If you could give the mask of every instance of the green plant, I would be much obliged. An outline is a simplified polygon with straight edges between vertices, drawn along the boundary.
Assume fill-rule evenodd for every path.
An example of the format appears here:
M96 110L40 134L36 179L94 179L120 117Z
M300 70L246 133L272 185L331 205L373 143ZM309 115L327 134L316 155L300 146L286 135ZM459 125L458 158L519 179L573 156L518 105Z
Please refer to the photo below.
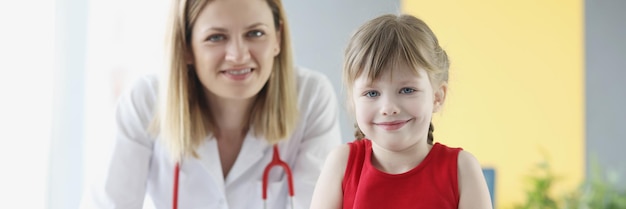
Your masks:
M526 202L520 205L515 205L514 209L554 209L558 208L555 199L550 196L550 189L551 187L557 179L550 169L549 164L545 161L540 163L536 164L535 171L534 169L533 174L527 177L526 182L530 188L526 192Z
M559 208L570 209L626 209L626 191L621 191L616 187L619 177L617 173L612 171L608 171L602 172L603 170L596 161L591 163L592 171L589 177L581 185L578 189L567 193L557 200L550 195L550 189L558 179L551 170L548 163L546 161L536 164L533 174L528 176L526 182L529 188L526 192L526 202L522 204L515 204L514 209L555 209Z
M604 176L602 170L596 160L592 164L592 171L588 180L583 183L578 190L572 192L564 197L564 208L569 209L626 209L626 192L618 190L615 186L618 181L619 177L617 173L613 171L605 171Z

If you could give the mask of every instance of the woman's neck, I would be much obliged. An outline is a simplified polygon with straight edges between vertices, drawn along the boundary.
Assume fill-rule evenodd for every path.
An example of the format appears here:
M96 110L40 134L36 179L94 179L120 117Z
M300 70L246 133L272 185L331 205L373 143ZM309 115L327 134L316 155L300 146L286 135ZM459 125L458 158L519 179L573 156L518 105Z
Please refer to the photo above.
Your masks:
M428 154L432 146L427 144L425 138L412 145L403 150L398 151L390 150L384 148L377 145L376 143L372 142L372 157L371 161L373 166L382 171L386 173L393 174L399 174L407 172L412 169L419 165L425 158Z
M216 137L221 138L239 138L247 133L249 124L248 125L251 109L254 101L256 97L245 99L234 99L220 98L209 92L206 94L209 95L207 98L211 115L215 124L214 124L217 129Z

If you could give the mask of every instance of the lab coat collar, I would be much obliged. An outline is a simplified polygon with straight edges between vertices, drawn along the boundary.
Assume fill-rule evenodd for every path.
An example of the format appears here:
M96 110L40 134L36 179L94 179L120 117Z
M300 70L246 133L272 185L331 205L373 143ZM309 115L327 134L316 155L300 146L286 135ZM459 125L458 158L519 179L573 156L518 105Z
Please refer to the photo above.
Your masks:
M242 147L239 153L236 161L230 171L226 179L226 185L243 175L252 167L258 164L264 156L266 152L270 150L270 146L264 138L257 138L255 135L253 130L251 129L248 133L244 140Z
M217 148L217 142L214 137L210 136L205 140L205 143L203 143L198 147L197 152L199 156L198 160L204 169L209 173L211 177L216 183L219 187L220 192L223 194L225 193L224 181L222 173L221 162L219 156L219 152Z
M260 161L264 155L265 152L269 151L270 146L265 139L256 137L253 130L249 130L245 138L242 147L238 155L235 163L231 169L226 179L224 179L216 139L211 136L198 148L199 159L203 167L220 186L220 190L224 193L225 185L236 179L245 173L249 169Z

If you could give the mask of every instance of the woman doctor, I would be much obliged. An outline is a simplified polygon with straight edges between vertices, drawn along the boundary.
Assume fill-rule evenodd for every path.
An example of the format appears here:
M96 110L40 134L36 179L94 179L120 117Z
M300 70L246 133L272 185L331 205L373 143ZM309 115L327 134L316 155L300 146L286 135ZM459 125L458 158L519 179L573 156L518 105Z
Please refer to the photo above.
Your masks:
M281 0L173 0L168 28L168 71L161 79L154 77L143 77L120 99L116 115L117 131L113 154L107 169L104 183L91 198L92 205L82 204L87 208L142 208L145 195L150 196L155 207L161 209L172 209L175 201L180 209L201 208L244 209L263 208L262 191L262 173L273 156L273 144L278 143L280 157L292 168L295 193L293 205L297 208L308 208L314 187L327 153L341 142L338 121L338 109L335 94L329 80L320 73L293 67L288 25ZM290 208L285 170L276 167L269 174L267 209ZM177 199L173 198L177 190Z

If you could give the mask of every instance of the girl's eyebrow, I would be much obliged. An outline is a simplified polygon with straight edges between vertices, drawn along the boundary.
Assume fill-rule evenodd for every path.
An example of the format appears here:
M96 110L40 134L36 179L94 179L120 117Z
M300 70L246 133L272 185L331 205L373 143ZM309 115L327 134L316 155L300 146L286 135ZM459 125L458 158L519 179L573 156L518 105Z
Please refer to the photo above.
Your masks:
M398 83L398 84L403 85L407 85L411 84L411 85L415 84L419 84L420 82L416 80L412 79L410 80L406 79L408 80L403 80L399 82Z
M374 80L372 80L367 82L364 87L369 88L373 88L377 86L377 82L378 83L381 81L378 79Z
M375 88L377 86L373 84L375 83L373 82L369 82L364 85L356 85L356 84L354 85L356 89L360 90L367 89Z

